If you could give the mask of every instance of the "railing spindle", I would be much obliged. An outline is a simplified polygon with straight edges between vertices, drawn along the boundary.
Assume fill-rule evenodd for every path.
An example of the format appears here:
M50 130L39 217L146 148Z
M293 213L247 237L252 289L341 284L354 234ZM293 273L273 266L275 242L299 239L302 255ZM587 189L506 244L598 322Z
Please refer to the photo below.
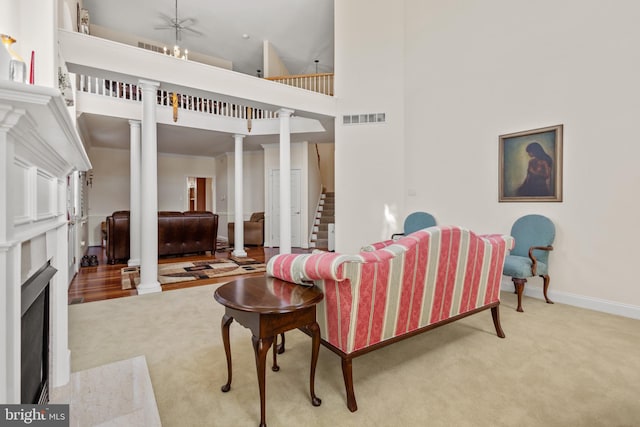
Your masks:
M265 79L291 86L331 96L333 96L333 81L334 73L318 73L314 74L295 76L286 75L288 76L266 77Z
M114 80L76 74L76 91L117 98L142 102L142 89L136 84L120 82ZM245 119L249 118L248 106L228 102L209 99L203 97L186 94L177 94L179 108L196 112L236 118ZM288 77L281 82L286 81L292 86L309 90L318 89L314 77ZM163 89L158 89L156 96L157 105L173 107L172 97L173 93ZM251 118L258 119L274 118L278 115L274 111L253 108Z

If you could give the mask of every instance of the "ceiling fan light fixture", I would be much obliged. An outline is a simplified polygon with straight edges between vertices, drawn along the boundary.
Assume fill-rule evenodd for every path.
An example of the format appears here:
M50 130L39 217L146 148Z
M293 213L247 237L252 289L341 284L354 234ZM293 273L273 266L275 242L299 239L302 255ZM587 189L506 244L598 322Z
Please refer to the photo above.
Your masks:
M180 40L180 31L185 30L189 30L195 33L199 33L198 32L187 27L184 23L194 22L193 18L188 18L181 20L178 19L178 9L177 0L175 0L175 19L171 19L171 21L167 29L175 29L175 44L172 50L169 50L165 45L163 49L164 54L188 61L188 49L184 49L183 53L178 43L179 38Z
M172 56L180 59L187 60L188 60L188 53L189 53L188 49L184 49L183 53L180 47L178 44L174 45L173 50L169 50L165 45L163 48L163 53L166 55Z

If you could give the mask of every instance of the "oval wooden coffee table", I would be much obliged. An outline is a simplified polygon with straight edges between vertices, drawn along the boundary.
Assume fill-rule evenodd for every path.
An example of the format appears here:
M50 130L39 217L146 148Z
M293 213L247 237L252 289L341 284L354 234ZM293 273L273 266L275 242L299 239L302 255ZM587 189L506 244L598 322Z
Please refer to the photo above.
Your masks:
M221 286L215 291L214 298L225 307L225 313L222 319L222 335L227 363L228 373L227 383L221 388L224 393L231 389L232 371L229 334L229 327L234 320L251 330L256 362L260 399L261 420L260 426L266 426L265 407L265 378L266 356L277 335L298 328L308 332L312 339L312 351L310 375L310 392L312 406L319 406L322 402L315 394L314 388L315 370L319 353L320 331L316 318L316 304L323 299L323 293L315 286L308 287L287 282L275 278L262 276L238 279ZM276 350L274 347L274 371L278 370L276 362Z

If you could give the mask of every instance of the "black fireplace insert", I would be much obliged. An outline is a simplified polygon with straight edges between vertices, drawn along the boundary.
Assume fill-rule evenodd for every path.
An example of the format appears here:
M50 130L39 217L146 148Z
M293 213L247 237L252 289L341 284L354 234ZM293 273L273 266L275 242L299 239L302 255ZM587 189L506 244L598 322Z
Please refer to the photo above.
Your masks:
M49 296L50 280L58 270L47 263L23 284L21 290L21 403L28 404L43 404L48 402L49 350L50 294Z

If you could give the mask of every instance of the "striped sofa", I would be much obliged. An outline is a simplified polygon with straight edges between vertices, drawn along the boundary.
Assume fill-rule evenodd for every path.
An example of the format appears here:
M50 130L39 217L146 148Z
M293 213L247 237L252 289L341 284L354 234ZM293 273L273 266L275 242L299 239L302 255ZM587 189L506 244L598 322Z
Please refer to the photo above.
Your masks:
M357 410L352 374L352 359L363 354L405 338L481 311L491 309L494 326L498 336L504 338L499 319L499 291L505 257L514 244L513 237L506 235L478 235L465 228L453 226L437 226L421 230L395 241L389 240L364 247L358 255L352 255L324 252L309 254L283 254L270 258L267 267L267 275L304 285L316 284L324 293L324 298L317 308L317 316L321 331L322 344L341 357L348 407L352 412Z

